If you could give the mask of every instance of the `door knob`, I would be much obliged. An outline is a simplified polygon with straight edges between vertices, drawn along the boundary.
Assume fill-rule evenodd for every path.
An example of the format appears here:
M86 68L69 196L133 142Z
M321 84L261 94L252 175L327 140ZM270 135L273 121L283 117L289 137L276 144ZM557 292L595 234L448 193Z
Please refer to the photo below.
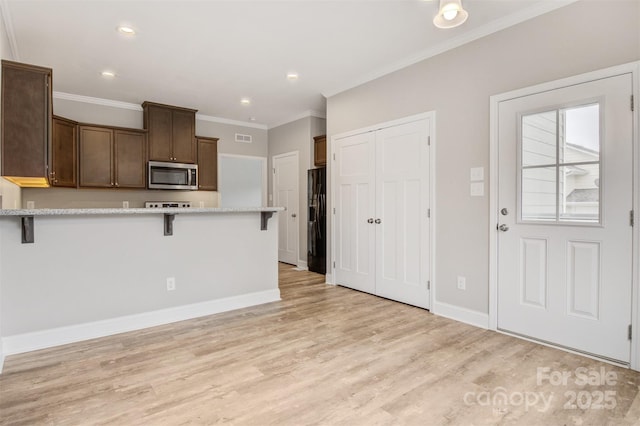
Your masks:
M498 229L503 232L507 232L509 229L509 227L505 224L501 224L503 225L499 225Z
M374 223L374 219L372 218L370 218L366 221L370 224Z
M377 224L380 224L381 222L381 218L380 220L379 218L375 220L376 225Z
M501 212L501 214L505 216L508 215L508 209L506 208L502 208L500 212Z

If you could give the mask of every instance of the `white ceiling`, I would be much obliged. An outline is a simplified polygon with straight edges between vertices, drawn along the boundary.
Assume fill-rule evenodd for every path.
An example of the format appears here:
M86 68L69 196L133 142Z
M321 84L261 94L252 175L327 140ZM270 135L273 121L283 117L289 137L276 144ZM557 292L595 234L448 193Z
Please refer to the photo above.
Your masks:
M54 68L54 91L137 104L146 100L198 109L201 114L244 122L254 117L253 125L274 126L309 114L321 116L325 109L325 96L329 96L469 41L567 4L576 0L462 0L470 18L463 26L448 30L436 29L431 21L438 8L438 1L410 0L353 0L331 1L305 0L273 1L212 0L186 1L155 0L125 1L0 0L0 4L15 60ZM127 24L138 30L135 37L124 37L115 30L120 24ZM299 73L299 81L292 82L284 78L290 70ZM116 72L116 79L106 79L99 74L106 69ZM244 97L251 99L251 106L242 106L239 100Z

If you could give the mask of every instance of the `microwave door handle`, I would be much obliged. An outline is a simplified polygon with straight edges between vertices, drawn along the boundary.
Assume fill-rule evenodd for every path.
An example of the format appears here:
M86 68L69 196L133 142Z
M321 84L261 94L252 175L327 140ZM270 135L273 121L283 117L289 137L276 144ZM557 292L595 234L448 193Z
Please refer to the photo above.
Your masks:
M188 179L187 183L189 187L192 185L192 176L191 169L187 169L188 173Z

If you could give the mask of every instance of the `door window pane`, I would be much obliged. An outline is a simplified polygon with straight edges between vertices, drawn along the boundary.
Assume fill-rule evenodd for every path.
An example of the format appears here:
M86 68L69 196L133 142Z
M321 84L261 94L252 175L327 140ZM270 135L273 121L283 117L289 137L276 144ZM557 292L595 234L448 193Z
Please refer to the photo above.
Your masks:
M520 123L520 198L520 219L529 222L559 222L600 223L601 176L600 171L600 104L588 104L575 107L556 109L522 116Z
M523 169L522 176L522 220L545 221L555 221L556 217L556 171L555 167Z
M551 165L556 165L557 141L557 115L556 110L523 116L522 121L522 166Z

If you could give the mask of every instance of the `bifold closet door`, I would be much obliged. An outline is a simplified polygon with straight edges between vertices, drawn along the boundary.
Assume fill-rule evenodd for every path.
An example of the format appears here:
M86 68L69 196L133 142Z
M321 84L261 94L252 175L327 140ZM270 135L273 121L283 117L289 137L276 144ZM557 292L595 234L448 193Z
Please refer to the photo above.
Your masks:
M428 143L429 123L426 119L340 139L336 144L336 168L335 172L336 194L336 283L341 285L417 306L429 308L428 278L429 274L429 148Z
M428 123L427 119L376 131L376 219L380 221L376 225L376 291L377 295L420 307L429 308L428 286L429 269L429 214L429 164Z
M336 258L336 283L358 290L375 294L375 228L374 223L375 203L375 133L370 132L349 137L339 141L336 148L336 167L335 174L336 190L335 194L336 200Z

